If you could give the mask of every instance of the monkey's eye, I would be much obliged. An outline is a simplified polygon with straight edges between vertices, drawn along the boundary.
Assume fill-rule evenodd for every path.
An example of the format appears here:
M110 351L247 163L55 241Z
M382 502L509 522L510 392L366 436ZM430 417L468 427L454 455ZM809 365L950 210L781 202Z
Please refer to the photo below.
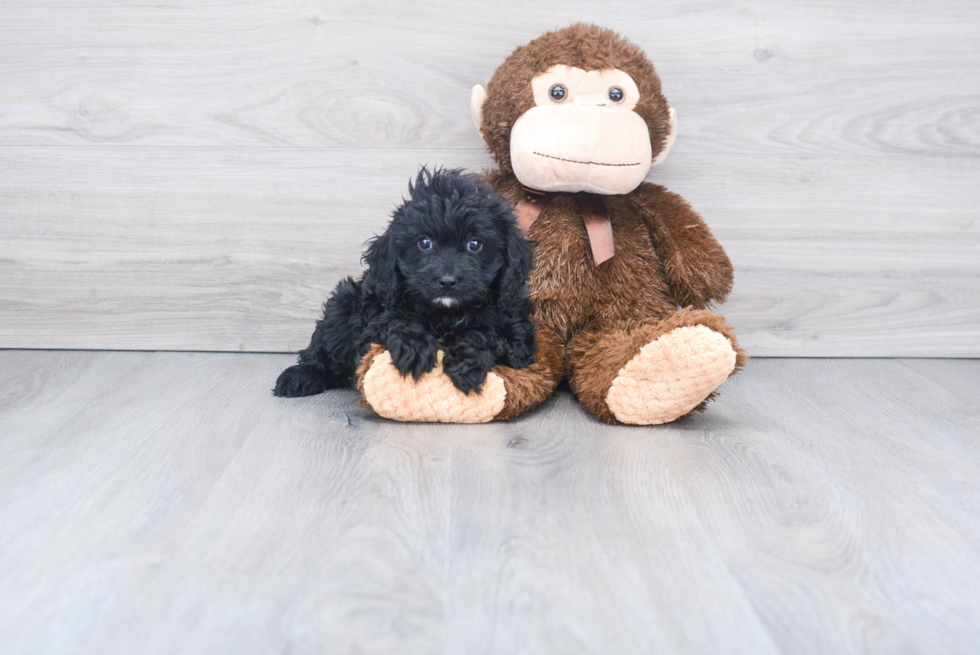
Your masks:
M427 251L432 250L433 244L430 238L426 237L423 237L418 240L417 244L419 249L423 251Z
M618 104L622 102L625 98L625 94L622 88L618 87L612 87L607 91L607 96L611 102Z
M471 253L477 253L481 251L483 247L483 243L476 239L471 239L466 245L466 250Z
M559 103L563 101L566 97L567 93L567 89L561 84L555 84L550 87L549 92L549 97L555 102Z

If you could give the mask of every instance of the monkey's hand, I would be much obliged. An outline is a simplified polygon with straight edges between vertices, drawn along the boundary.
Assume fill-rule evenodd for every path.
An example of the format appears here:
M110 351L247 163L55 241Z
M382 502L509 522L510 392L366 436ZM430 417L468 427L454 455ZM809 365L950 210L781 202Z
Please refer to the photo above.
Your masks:
M684 199L660 186L644 183L628 196L638 208L650 232L654 246L664 265L664 274L678 305L682 307L691 306L702 310L712 301L722 302L731 290L733 279L732 265L727 255L702 219Z

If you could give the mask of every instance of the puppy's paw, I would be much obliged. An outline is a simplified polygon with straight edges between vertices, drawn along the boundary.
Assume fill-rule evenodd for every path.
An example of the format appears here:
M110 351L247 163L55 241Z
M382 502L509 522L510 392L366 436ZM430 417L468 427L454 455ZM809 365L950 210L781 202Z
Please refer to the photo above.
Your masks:
M416 381L435 367L437 360L437 342L431 334L420 332L396 331L389 334L386 346L391 355L393 364L403 377L411 373Z
M318 367L306 364L301 365L297 364L283 371L279 376L273 391L274 395L280 397L298 397L312 395L320 393L329 387L329 381L323 370Z
M487 351L479 351L471 349L458 349L447 352L443 360L443 370L457 389L466 394L475 391L478 395L482 390L482 386L487 376L494 363L492 354Z
M533 334L532 338L526 342L517 342L505 348L504 357L507 366L516 369L522 369L531 365L534 361L534 356L536 352L536 343L533 339Z

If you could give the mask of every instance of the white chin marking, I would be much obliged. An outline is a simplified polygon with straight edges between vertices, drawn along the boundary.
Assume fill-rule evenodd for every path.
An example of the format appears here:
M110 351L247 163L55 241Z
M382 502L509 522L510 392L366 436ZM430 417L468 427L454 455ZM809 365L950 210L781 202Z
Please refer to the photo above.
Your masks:
M442 306L448 308L452 308L458 304L456 299L448 297L435 298L434 303Z

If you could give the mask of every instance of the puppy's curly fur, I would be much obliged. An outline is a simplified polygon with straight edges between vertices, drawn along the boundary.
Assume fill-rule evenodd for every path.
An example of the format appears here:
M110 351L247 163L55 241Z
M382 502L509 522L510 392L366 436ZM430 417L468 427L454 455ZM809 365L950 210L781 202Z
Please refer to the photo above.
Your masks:
M532 246L518 230L508 201L477 180L456 170L428 170L423 167L409 190L410 198L395 210L386 232L372 240L362 260L369 266L360 281L349 277L340 282L327 302L307 348L299 352L298 363L280 374L273 393L278 396L303 396L353 384L358 363L374 342L387 348L399 373L419 378L436 365L438 347L444 347L443 370L463 393L480 390L489 369L498 363L519 369L531 365L535 351L535 333L531 319L532 307L525 285L532 266Z

